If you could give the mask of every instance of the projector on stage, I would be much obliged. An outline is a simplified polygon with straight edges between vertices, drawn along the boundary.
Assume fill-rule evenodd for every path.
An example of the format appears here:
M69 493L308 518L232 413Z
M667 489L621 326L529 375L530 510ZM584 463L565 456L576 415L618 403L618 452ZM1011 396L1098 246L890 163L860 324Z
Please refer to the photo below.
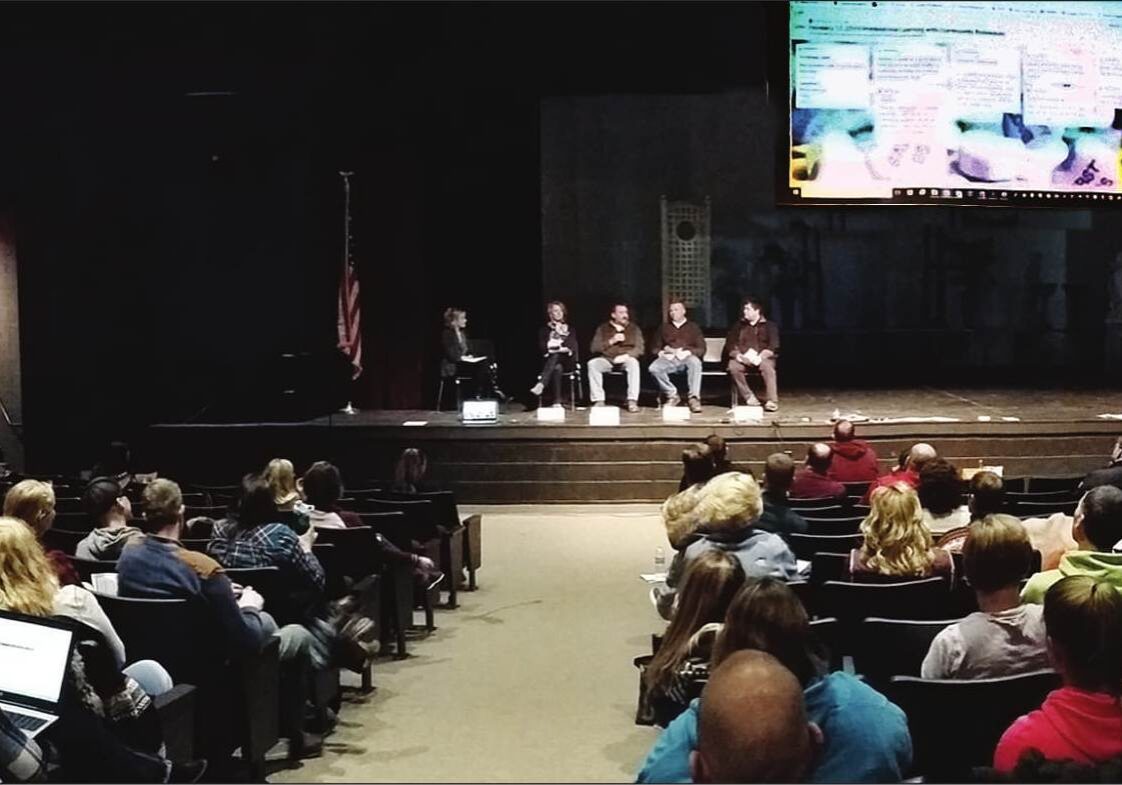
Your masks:
M594 406L589 410L589 425L596 426L618 426L620 423L620 411L619 407L611 406L604 406L600 407Z
M565 409L561 407L540 407L536 410L538 422L554 422L565 423Z
M762 406L735 406L732 411L732 418L734 423L749 423L762 422L764 411Z
M663 406L661 410L663 422L686 422L690 420L690 411L688 407L684 406Z

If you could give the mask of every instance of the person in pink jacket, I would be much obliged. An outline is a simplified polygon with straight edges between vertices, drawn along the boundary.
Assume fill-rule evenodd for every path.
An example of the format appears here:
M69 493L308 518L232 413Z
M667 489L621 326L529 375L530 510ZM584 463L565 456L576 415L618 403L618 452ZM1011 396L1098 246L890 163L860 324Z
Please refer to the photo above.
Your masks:
M1023 755L1030 750L1036 750L1048 760L1070 760L1079 763L1098 763L1122 753L1122 594L1112 585L1085 575L1065 577L1049 588L1044 598L1044 616L1049 654L1064 686L1050 693L1040 708L1017 719L1002 735L994 754L994 769L1004 773L1012 772Z

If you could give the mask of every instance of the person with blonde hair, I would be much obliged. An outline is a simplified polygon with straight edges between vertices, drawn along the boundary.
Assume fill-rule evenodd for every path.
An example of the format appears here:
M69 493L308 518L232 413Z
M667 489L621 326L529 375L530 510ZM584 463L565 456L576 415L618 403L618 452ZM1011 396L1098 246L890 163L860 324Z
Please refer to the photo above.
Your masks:
M795 557L782 538L775 534L759 529L755 525L763 511L761 490L752 476L738 472L726 472L711 479L702 489L694 514L700 539L688 546L684 555L686 565L706 551L719 550L730 553L740 560L746 575L750 577L770 576L788 580L796 578L797 572Z
M505 400L505 396L499 388L497 381L497 365L493 358L473 355L470 349L469 339L466 331L468 320L467 310L456 307L449 307L444 310L443 319L444 325L441 336L442 355L440 369L441 376L446 379L461 375L474 379L475 397L479 398L488 392L500 400Z
M575 332L567 322L567 309L564 303L552 300L546 307L547 323L540 328L538 336L539 351L544 360L538 381L530 390L531 395L539 398L548 387L553 388L553 406L558 407L562 406L562 374L572 372L578 359L579 348Z
M1041 605L1021 603L1020 584L1032 568L1033 551L1026 529L1016 517L1002 514L990 514L970 525L963 549L965 575L976 595L979 610L940 632L933 641L921 667L921 677L933 679L976 679L1005 677L1049 668L1045 640L1046 636Z
M17 518L31 528L37 538L41 540L44 534L52 525L55 518L55 493L50 483L32 479L25 479L10 488L4 496L3 516ZM49 550L46 554L61 585L80 584L80 579L67 554L59 550Z
M865 538L864 545L850 552L849 571L852 576L882 576L904 578L920 578L942 575L953 581L954 565L949 553L945 550L933 547L931 535L924 522L918 494L905 482L874 489L871 498L871 509L859 528Z
M273 493L275 503L279 511L292 511L301 497L297 487L295 470L292 462L284 458L276 458L269 461L263 474L263 478Z
M651 709L658 724L665 725L687 707L688 689L694 669L690 664L698 660L707 665L713 638L712 631L709 627L722 621L729 605L745 580L744 570L736 558L722 551L709 551L694 559L686 570L675 599L675 608L661 645L646 669L644 676L647 704Z

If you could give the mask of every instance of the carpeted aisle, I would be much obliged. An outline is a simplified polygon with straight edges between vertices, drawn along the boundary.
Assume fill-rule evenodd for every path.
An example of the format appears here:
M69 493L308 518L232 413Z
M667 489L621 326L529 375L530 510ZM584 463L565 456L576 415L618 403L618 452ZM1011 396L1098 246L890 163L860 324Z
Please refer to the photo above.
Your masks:
M649 651L649 634L661 627L638 573L652 571L655 547L667 545L655 505L483 507L483 559L478 592L461 594L461 608L437 613L437 632L412 644L408 660L381 659L375 664L376 693L366 698L348 690L335 733L328 739L323 756L271 774L270 782L346 782L369 781L426 782L630 782L658 731L633 724L637 683L632 657ZM357 685L357 677L345 673L344 684Z

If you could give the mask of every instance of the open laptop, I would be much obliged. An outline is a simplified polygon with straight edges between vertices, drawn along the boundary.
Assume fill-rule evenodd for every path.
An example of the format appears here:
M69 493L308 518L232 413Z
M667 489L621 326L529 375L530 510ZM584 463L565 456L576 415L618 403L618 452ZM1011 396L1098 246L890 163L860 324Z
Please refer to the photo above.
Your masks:
M484 399L480 400L463 400L461 411L461 419L464 424L479 424L496 423L498 419L498 404L496 400Z
M75 641L73 628L68 622L0 611L0 711L29 737L34 738L58 719L60 695Z

